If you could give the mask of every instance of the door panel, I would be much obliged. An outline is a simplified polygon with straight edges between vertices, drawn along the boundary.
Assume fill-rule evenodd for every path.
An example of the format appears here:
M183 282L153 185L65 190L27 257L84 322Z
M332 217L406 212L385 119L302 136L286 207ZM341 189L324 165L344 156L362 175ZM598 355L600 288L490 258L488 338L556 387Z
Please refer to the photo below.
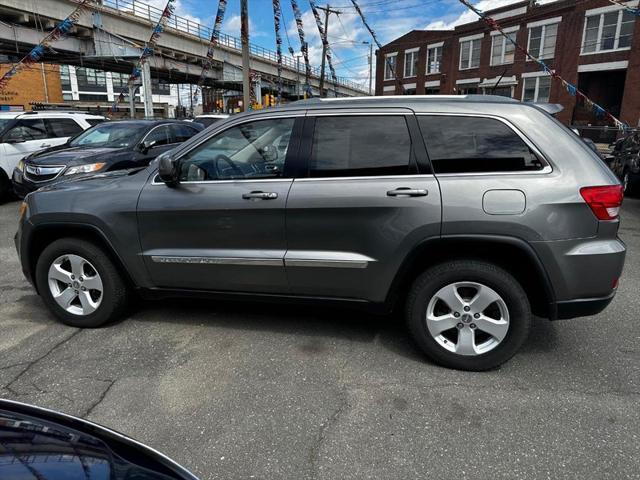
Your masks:
M436 179L430 175L372 178L308 179L294 181L287 206L287 224L288 248L285 261L292 292L299 294L356 298L379 302L384 301L391 283L401 264L412 248L426 238L437 237L440 232L440 192ZM427 196L388 196L386 192L406 188L427 191Z
M154 284L161 287L260 293L289 293L284 264L284 256L286 251L285 208L292 181L284 172L286 166L298 153L291 147L290 138L297 136L294 132L295 118L273 118L239 123L214 135L183 155L179 166L181 182L176 188L150 183L144 188L138 205L141 243L144 259Z
M307 178L294 180L287 205L287 236L288 246L285 263L292 292L298 294L354 298L377 302L384 302L394 277L406 257L414 246L426 239L440 235L441 206L438 182L430 172L418 171L426 157L422 140L412 130L416 120L405 112L374 112L352 113L314 118L312 112L305 126L305 141L300 153L307 159Z
M267 292L287 292L287 285L283 262L286 245L285 236L285 206L291 179L278 180L184 183L173 189L161 184L147 184L139 200L138 213L140 236L144 259L154 284L159 287L230 291ZM277 194L277 199L244 199L243 195L257 191Z

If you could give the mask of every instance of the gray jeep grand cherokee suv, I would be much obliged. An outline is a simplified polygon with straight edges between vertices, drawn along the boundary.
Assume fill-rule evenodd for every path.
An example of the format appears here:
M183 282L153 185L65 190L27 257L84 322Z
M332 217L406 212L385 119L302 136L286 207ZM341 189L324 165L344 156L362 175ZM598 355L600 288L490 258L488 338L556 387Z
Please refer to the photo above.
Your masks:
M482 370L497 366L514 355L527 336L533 315L554 319L597 314L614 296L625 258L625 245L617 238L622 191L619 182L587 145L540 108L502 97L395 97L306 101L282 108L234 116L204 131L143 169L110 173L48 187L28 196L23 207L16 243L24 271L54 315L69 325L94 328L120 316L132 291L145 295L216 295L344 302L385 309L404 308L411 333L429 359L459 369Z

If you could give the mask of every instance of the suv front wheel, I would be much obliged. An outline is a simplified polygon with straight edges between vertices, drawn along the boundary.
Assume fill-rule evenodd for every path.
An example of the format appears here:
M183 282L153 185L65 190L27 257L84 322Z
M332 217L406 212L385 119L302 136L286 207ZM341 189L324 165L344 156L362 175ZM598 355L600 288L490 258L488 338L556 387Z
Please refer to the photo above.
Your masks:
M427 270L414 281L407 300L406 315L409 329L417 343L431 360L444 366L463 370L480 371L495 368L508 360L516 353L527 337L531 321L530 305L526 294L516 279L506 271L490 263L473 260L457 260L435 266Z
M90 242L73 238L65 238L53 242L41 253L36 266L36 280L40 294L48 308L65 324L76 327L98 327L119 317L126 307L128 294L127 288L115 265L104 251Z

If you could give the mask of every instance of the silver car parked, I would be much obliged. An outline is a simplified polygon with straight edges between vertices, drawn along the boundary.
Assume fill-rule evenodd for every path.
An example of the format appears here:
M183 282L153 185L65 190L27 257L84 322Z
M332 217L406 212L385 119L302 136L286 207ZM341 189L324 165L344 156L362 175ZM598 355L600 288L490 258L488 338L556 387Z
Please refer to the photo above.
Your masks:
M525 340L534 314L551 320L595 314L603 310L615 294L625 257L625 246L617 236L623 189L616 178L588 146L541 108L502 97L440 96L316 100L296 103L286 107L234 116L195 136L146 169L69 182L27 196L16 241L24 270L56 317L73 326L96 327L120 316L131 292L149 296L203 294L231 297L281 298L287 301L332 301L384 310L403 307L411 334L430 359L455 369L482 370L496 367L513 356Z

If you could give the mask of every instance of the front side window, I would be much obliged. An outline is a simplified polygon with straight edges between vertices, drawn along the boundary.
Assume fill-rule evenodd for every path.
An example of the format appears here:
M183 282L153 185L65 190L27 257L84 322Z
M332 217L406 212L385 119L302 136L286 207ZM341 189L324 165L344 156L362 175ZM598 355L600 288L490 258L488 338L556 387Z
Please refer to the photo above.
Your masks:
M507 125L497 119L478 117L450 116L418 116L419 124L426 144L429 157L435 173L474 173L497 172L519 172L540 170L545 166L522 139Z
M508 34L507 34L510 40L501 35L494 35L492 38L492 46L491 65L501 65L514 63L515 43L517 32L513 32Z
M385 72L384 79L387 80L395 79L396 67L396 61L397 57L396 53L391 55L385 55Z
M544 59L553 58L555 54L555 48L557 35L558 25L557 23L553 24L545 25L530 28L528 45L529 51L534 58Z
M418 55L418 51L417 50L413 51L405 53L404 76L407 77L411 77L415 76L417 71Z
M615 50L630 47L632 39L635 16L626 10L617 10L619 11L608 12L597 15L586 16L582 47L582 53L594 53Z
M72 119L47 119L45 121L52 138L58 138L71 137L83 131L83 128L79 125Z
M431 74L440 73L441 69L442 55L442 47L433 47L428 49L427 54L427 74Z
M540 102L545 103L549 101L551 84L551 77L547 76L541 76L539 77L528 77L523 79L523 101L534 102Z
M142 141L152 143L154 147L166 145L173 143L171 139L170 133L168 124L154 128Z
M11 141L15 142L37 140L49 138L44 121L40 119L34 119L30 120L19 120L15 126L9 130L4 137L4 141Z
M180 167L180 181L230 180L243 179L276 178L282 177L290 139L295 121L293 118L283 118L250 122L233 127L214 136L181 158Z
M481 43L481 39L476 39L465 41L460 43L460 70L475 68L479 67L480 61Z
M368 176L401 175L409 173L412 156L412 145L406 121L403 116L382 116L375 116L316 117L311 156L309 163L309 177L318 177Z

